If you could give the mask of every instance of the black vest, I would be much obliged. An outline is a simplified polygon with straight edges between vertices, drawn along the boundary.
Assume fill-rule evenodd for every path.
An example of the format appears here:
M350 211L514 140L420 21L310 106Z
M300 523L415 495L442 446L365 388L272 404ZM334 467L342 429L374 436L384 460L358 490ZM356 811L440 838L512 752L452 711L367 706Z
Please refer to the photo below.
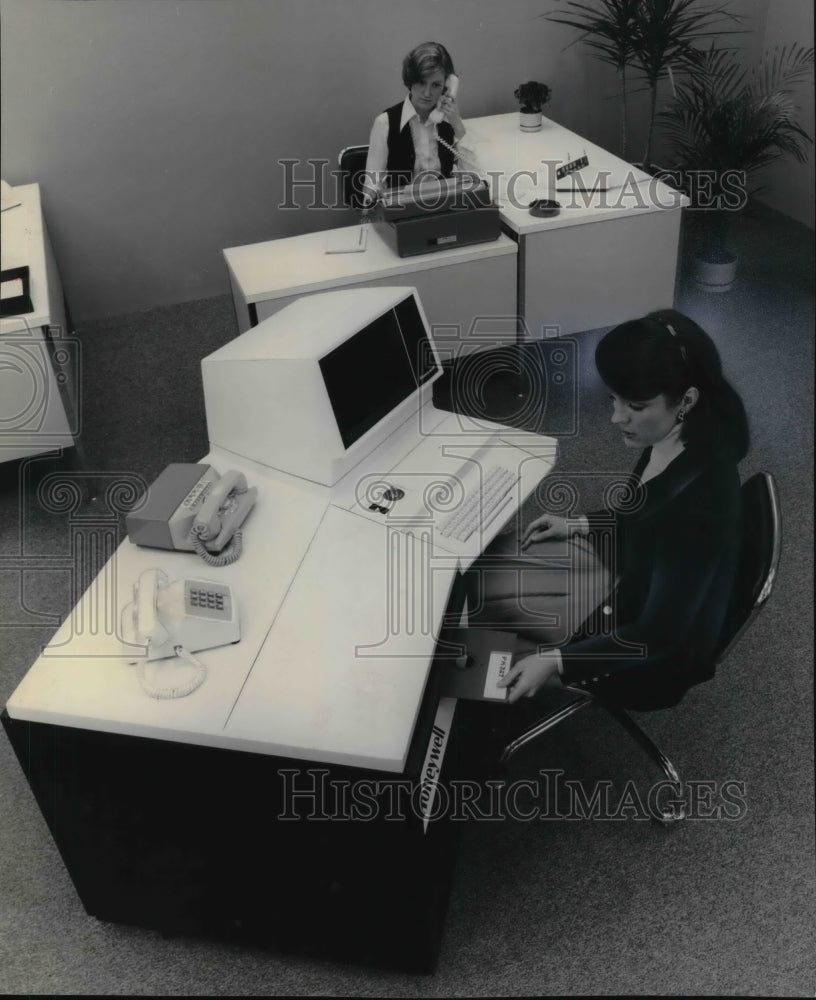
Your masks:
M388 149L386 187L399 187L411 181L416 157L410 128L408 124L400 131L401 116L404 102L400 102L386 110L389 127L387 145ZM449 178L453 172L454 154L439 142L437 145L442 175ZM437 125L438 136L452 147L455 137L453 128L446 120Z

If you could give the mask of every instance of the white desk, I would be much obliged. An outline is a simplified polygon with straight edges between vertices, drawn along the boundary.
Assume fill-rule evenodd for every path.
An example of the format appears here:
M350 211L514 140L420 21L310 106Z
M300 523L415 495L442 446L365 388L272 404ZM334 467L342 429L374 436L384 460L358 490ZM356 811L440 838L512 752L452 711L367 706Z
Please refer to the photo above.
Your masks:
M101 919L297 948L301 940L346 960L364 956L426 973L435 967L460 822L432 822L433 799L421 795L461 773L462 748L475 738L465 725L454 729L455 699L440 697L431 660L452 581L502 527L500 519L465 543L438 537L438 512L419 516L413 499L444 478L466 479L497 455L522 473L504 517L511 515L555 464L556 441L435 410L428 404L419 425L411 419L370 459L329 491L215 451L204 459L222 472L237 466L259 490L258 502L244 525L244 553L231 567L209 568L189 553L148 550L124 541L12 695L2 721L87 912ZM144 651L122 640L118 620L138 573L156 565L170 576L217 580L231 585L244 629L239 644L199 652L209 671L205 683L185 698L153 700L141 688L132 664ZM385 519L361 503L360 483L383 476L406 492L404 512ZM335 797L337 788L350 791L346 805ZM353 823L353 806L364 810Z
M608 326L674 304L682 208L688 200L677 191L546 118L539 133L521 132L516 113L467 120L467 139L500 207L505 236L493 243L445 250L417 257L399 259L371 226L365 253L325 254L327 233L320 232L225 250L240 333L305 293L356 284L377 285L404 281L417 287L439 346L462 341L447 352L448 357L514 340L512 316L523 318L522 335L535 339ZM558 216L546 219L530 216L528 205L535 198L553 198L563 205ZM586 154L589 166L556 182L556 167Z
M540 132L529 133L519 130L517 114L505 114L467 120L467 143L477 155L480 168L490 177L491 188L499 204L504 226L519 243L519 313L525 319L527 335L537 339L545 329L550 336L609 326L673 304L678 261L681 210L688 200L677 191L546 118ZM560 214L550 218L535 218L527 209L533 198L550 198L562 204ZM556 168L583 155L588 156L589 166L558 181Z
M2 384L0 391L0 462L73 446L77 413L78 344L68 334L60 280L41 210L39 184L29 184L12 188L11 195L21 203L2 212L0 242L3 270L24 266L29 268L30 292L33 308L29 314L0 318L0 361Z
M337 231L319 232L224 250L240 333L285 307L300 295L356 285L379 286L404 284L416 287L443 359L515 340L514 326L505 319L516 315L517 247L514 241L503 234L496 241L445 250L401 259L385 242L373 226L368 226L366 250L359 253L326 253L327 239ZM473 329L477 317L503 317L506 322L479 324Z
M125 540L8 700L8 714L16 719L400 773L405 764L451 584L460 567L467 567L553 466L557 446L555 440L462 418L426 405L419 438L415 418L408 421L387 443L330 490L268 470L223 451L201 460L221 472L238 467L259 490L258 500L244 527L244 555L230 567L210 568L189 553L144 549ZM243 636L239 645L209 650L199 655L210 667L206 683L186 698L164 701L148 698L129 663L143 657L143 649L124 644L118 620L141 571L158 566L173 580L183 577L218 580L231 586L240 611ZM517 467L521 476L503 516L465 543L442 539L434 525L441 516L421 504L429 486L477 474L480 463L498 455L500 464ZM407 494L387 519L361 505L360 484L385 478Z

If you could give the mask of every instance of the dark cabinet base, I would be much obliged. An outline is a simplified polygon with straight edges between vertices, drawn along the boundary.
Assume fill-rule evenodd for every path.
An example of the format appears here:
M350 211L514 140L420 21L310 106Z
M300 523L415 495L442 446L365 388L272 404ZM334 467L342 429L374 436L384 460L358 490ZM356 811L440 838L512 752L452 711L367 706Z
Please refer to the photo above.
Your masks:
M436 966L461 823L444 818L424 826L417 812L416 778L342 768L253 754L13 720L4 711L1 719L87 913L101 919L150 927L167 934L213 937L294 952L431 973ZM466 755L466 727L453 727L441 779L457 774Z

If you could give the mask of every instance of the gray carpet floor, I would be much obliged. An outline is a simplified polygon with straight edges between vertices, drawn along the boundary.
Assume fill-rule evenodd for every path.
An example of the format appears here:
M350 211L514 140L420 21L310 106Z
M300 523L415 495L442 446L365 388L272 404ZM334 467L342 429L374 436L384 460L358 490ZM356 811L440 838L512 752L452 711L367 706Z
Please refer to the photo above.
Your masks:
M184 938L167 939L149 930L102 923L85 914L4 733L0 738L0 987L3 994L461 996L607 995L814 996L814 823L812 601L813 233L775 213L760 208L740 219L741 275L728 294L702 293L683 271L676 304L712 334L749 413L754 444L741 474L769 469L778 478L785 539L778 581L772 600L714 680L691 691L679 707L638 719L675 761L686 779L702 783L744 782L744 807L738 819L692 819L666 830L639 819L472 822L464 830L437 974L425 977ZM118 472L136 472L150 481L170 461L195 461L208 451L198 361L237 332L229 299L220 298L80 326L84 462L101 486ZM45 509L36 488L45 472L61 464L44 459L0 468L0 704L4 704L72 604L68 575L60 561L70 554L70 515ZM586 787L610 779L619 792L630 777L646 787L653 778L637 751L610 719L585 711L514 761L513 776L534 779L542 768L557 768ZM632 460L609 423L605 395L592 370L592 352L600 331L578 335L578 426L563 437L559 474L573 478L587 509L597 500L606 476L628 470Z

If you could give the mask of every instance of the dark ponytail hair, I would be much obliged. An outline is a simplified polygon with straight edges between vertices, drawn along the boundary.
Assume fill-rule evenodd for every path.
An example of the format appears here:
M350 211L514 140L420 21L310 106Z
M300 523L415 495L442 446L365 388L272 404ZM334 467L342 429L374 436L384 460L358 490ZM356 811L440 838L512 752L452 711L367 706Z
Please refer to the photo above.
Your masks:
M624 400L641 401L663 394L671 404L677 404L692 385L699 390L699 399L687 412L681 431L681 439L689 446L723 449L736 461L744 457L749 448L749 432L747 418L741 398L723 376L719 352L710 337L693 320L672 308L651 313L645 317L623 323L606 334L598 344L595 354L596 367L605 384Z

